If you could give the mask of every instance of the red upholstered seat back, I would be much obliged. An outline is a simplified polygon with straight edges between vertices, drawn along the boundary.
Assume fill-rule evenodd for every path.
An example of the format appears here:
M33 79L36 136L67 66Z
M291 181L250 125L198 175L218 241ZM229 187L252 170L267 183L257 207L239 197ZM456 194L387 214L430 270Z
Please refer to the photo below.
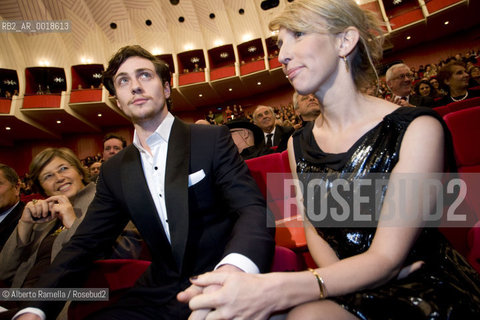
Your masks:
M480 219L480 203L478 195L480 188L480 106L454 111L444 116L444 119L451 132L454 148L455 157L460 177L466 184L466 202L468 207L476 216L477 220ZM458 250L465 255L471 264L480 272L480 264L478 260L480 257L480 222L478 222L475 228L448 228L452 230L442 230L447 237Z
M456 162L460 172L480 172L480 145L480 106L449 113L443 117L452 134Z
M476 97L468 99L467 99L460 101L450 103L447 105L449 108L451 113L459 110L467 109L473 107L480 106L480 97Z
M109 301L97 301L93 302L83 301L73 301L70 306L68 312L68 319L78 320L83 319L92 313L102 309L116 301L125 290L133 286L137 280L145 271L151 263L151 261L141 260L119 259L114 259L110 260L100 260L95 262L93 267L83 288L109 288Z
M281 246L292 249L298 250L306 248L306 240L303 228L303 224L298 213L291 182L292 177L289 164L287 150L280 153L275 153L251 159L245 161L253 177L256 181L262 193L266 197L268 207L274 215L276 223L276 243Z

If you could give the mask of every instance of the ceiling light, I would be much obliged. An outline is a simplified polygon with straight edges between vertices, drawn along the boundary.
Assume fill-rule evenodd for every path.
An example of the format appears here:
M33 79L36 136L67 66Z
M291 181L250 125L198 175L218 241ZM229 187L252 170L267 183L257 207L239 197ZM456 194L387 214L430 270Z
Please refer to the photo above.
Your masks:
M203 93L202 95L201 93L197 96L202 97L203 97Z
M184 47L185 50L188 51L193 49L193 44L186 44Z
M57 124L61 124L63 122L61 120L57 120L56 122Z
M444 24L447 25L449 24L449 21L445 21Z
M219 46L223 45L223 41L220 39L218 39L214 41L214 46L218 47Z
M258 83L257 81L257 85L261 86L259 85L263 84L259 81Z
M258 49L254 46L251 46L247 48L248 52L252 53L256 51Z
M102 114L100 113L96 115L99 117L102 117Z
M220 57L224 59L228 57L230 55L226 52L221 52L220 55Z
M407 36L406 39L409 40L411 39L411 36Z
M201 60L197 57L193 57L189 60L193 63L197 63Z
M227 89L231 92L233 89L231 88Z
M9 131L10 129L11 131L11 127L7 127L9 126L5 127L5 130Z
M248 40L252 39L252 35L249 33L246 34L245 33L242 37L243 42L250 41Z
M152 51L152 54L155 55L160 55L162 52L162 50L158 48L154 48Z

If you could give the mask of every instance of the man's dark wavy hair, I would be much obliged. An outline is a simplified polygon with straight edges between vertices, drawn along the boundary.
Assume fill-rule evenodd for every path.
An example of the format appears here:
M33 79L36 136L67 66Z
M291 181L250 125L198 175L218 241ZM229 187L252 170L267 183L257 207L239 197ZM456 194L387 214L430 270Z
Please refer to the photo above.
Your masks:
M160 78L163 84L167 81L171 88L171 76L168 64L153 55L139 45L123 46L110 60L107 69L103 73L102 82L111 95L116 96L115 86L114 88L113 78L120 67L129 57L140 57L151 61L154 65L157 74ZM170 110L172 105L171 96L166 100L168 110Z

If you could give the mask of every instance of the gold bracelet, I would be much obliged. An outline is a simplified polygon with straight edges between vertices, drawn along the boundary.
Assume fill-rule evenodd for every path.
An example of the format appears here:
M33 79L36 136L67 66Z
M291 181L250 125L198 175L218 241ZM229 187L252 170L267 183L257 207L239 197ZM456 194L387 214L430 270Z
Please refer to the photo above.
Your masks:
M320 290L320 299L324 299L326 296L326 291L325 284L323 279L314 269L310 268L307 269L315 276Z

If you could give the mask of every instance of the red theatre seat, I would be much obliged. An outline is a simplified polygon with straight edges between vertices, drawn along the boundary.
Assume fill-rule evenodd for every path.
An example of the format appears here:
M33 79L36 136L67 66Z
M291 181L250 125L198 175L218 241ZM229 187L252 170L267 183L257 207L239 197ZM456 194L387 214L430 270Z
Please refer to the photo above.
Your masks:
M287 150L280 153L275 153L252 159L246 160L246 164L265 198L268 206L275 218L276 228L276 244L297 251L306 250L306 240L303 228L303 223L298 214L291 182L292 177L290 171Z
M88 315L102 309L116 301L125 290L133 286L137 280L145 271L151 263L150 261L141 260L119 259L114 259L110 260L100 260L95 262L93 267L84 286L86 288L109 288L109 301L97 301L93 302L81 301L73 301L68 310L68 319L73 320L85 319Z
M480 220L480 201L478 197L478 193L480 189L480 150L478 141L480 140L480 106L478 106L449 113L443 117L452 134L455 158L460 176L466 184L466 203L469 208L476 215L476 219ZM450 230L443 230L447 237L461 253L465 254L470 263L480 272L480 265L477 260L480 258L480 234L479 223L477 223L477 227L469 229L465 228L447 228ZM451 238L454 234L454 239Z
M151 263L150 261L142 260L120 259L114 259L110 260L100 260L95 262L83 288L109 288L109 301L73 301L69 307L68 312L68 320L79 320L84 319L91 314L104 308L110 305L118 299L127 289L132 287L140 276L144 273ZM300 271L306 268L301 256L296 255L292 250L276 245L271 270L273 272Z
M473 107L480 106L480 97L476 97L456 102L453 102L446 105L449 107L450 112L454 112L460 110L467 109Z
M480 136L480 106L470 108L449 113L443 117L452 134L455 157L459 171L462 172L480 172L480 150L479 146Z

